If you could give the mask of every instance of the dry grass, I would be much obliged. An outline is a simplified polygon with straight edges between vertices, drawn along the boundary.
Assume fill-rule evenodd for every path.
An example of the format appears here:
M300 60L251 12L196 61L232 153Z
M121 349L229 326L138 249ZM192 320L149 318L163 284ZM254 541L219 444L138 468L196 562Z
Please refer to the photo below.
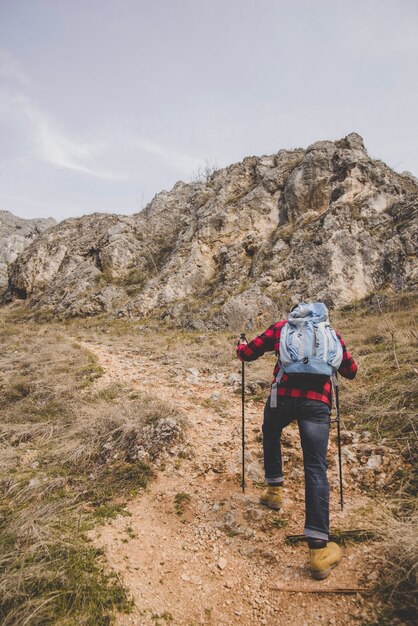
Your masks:
M394 506L384 508L380 517L374 525L376 534L381 540L383 549L381 562L382 574L379 586L381 594L390 610L388 617L396 616L406 623L416 624L418 620L418 599L417 590L418 568L418 513L417 502L408 498L399 502Z
M96 523L123 510L128 499L146 485L152 474L152 464L163 446L168 446L182 436L182 418L169 407L149 397L130 394L131 390L118 386L96 390L93 382L103 374L94 356L73 340L61 325L28 323L21 311L2 309L0 320L0 339L4 347L0 358L0 492L0 620L1 624L17 626L44 624L109 624L115 609L129 611L131 601L116 575L109 571L101 554L88 540L87 531Z
M150 360L154 360L157 368L159 360L182 372L186 378L189 368L196 368L203 376L219 375L228 376L232 374L241 376L241 364L236 358L235 347L238 337L230 331L206 331L186 330L167 323L162 324L151 319L137 320L91 318L84 320L81 325L79 321L69 320L65 323L72 335L78 337L80 341L91 341L124 349L131 355L145 356ZM246 381L250 383L262 380L270 382L276 357L272 353L257 361L246 365ZM262 396L267 397L268 389Z
M377 440L385 439L387 443L400 449L407 463L416 458L417 427L415 420L418 373L416 362L416 348L418 336L417 317L418 305L416 297L411 294L393 297L375 296L343 310L333 312L332 322L341 332L359 365L359 372L355 381L341 380L341 402L342 418L349 429L371 430ZM80 323L71 320L66 323L72 334L86 339L126 348L126 351L157 360L162 360L187 374L187 368L197 368L203 375L218 374L241 376L241 366L235 357L235 344L238 337L230 332L190 331L149 320L134 321L119 319L91 318ZM270 382L275 359L274 353L270 353L255 362L246 364L246 380L250 385L260 380ZM267 398L269 389L256 394L257 399ZM251 338L265 329L259 328L246 335Z
M382 583L380 587L381 597L387 608L387 613L380 623L392 624L397 617L404 623L416 623L418 619L417 610L418 520L417 491L418 483L416 471L418 447L416 409L418 374L416 354L418 334L417 323L418 302L414 295L405 294L394 297L376 295L356 305L338 313L337 321L359 365L358 377L350 387L350 392L342 390L343 416L348 427L355 430L369 430L375 440L397 449L404 461L403 468L394 475L391 483L386 485L385 494L376 493L377 508L381 508L382 514L375 525L376 535L381 538L382 560ZM385 503L384 496L390 497Z
M349 392L342 391L342 408L348 428L370 430L376 439L398 449L405 460L405 476L399 476L399 482L395 487L402 487L403 492L416 493L417 481L410 469L416 463L418 448L416 409L416 403L418 387L417 350L418 329L417 324L418 302L412 295L385 297L376 295L357 305L338 314L337 322L341 327L347 342L359 365L358 375L354 383L348 382Z

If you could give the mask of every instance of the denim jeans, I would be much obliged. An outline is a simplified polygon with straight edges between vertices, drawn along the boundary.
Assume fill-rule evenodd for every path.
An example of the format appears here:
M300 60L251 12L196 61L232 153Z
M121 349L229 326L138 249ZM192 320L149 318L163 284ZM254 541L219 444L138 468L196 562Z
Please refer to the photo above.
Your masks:
M305 523L304 534L312 538L328 540L329 534L329 485L327 477L327 463L326 458L330 425L330 408L323 402L301 398L278 397L277 408L270 408L270 397L267 401L264 412L263 433L264 465L266 482L271 485L281 484L283 480L281 446L281 432L292 420L297 420L299 428L302 449L305 478Z

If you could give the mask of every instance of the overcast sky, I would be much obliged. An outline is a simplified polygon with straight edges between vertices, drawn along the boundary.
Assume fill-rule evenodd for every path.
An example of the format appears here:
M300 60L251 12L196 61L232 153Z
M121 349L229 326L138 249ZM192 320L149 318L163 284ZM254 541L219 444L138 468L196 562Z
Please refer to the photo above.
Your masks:
M363 136L370 155L379 158L398 171L408 170L418 176L418 0L0 0L0 208L24 217L54 217L58 219L97 211L135 213L161 189L170 189L177 180L189 181L206 160L223 167L249 155L273 154L281 148L304 147L320 139L337 139L355 130Z

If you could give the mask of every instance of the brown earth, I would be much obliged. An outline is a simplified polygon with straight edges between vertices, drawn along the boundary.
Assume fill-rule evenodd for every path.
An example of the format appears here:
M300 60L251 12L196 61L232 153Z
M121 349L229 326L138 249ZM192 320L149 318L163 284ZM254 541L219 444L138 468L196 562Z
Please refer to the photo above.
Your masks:
M93 541L104 550L109 563L130 591L135 601L133 613L117 615L117 625L135 624L143 626L169 623L177 625L217 624L221 625L288 624L292 626L313 625L342 625L371 623L375 620L378 602L374 594L308 593L313 590L371 588L378 578L374 555L377 543L349 543L343 547L344 559L325 581L314 581L309 575L306 544L289 545L285 542L286 534L302 533L304 521L304 496L302 463L297 427L291 424L283 438L286 479L284 511L276 512L261 506L258 501L262 485L262 455L261 440L262 402L250 400L246 405L247 487L244 496L240 488L241 430L241 400L230 384L216 381L216 375L205 375L191 367L186 377L167 360L86 341L85 346L96 355L105 372L95 383L99 389L117 381L148 392L182 410L188 421L186 433L188 452L178 455L168 452L159 459L155 478L146 491L127 505L128 515L121 515L107 525L93 531ZM345 504L343 513L339 508L335 431L333 431L329 451L329 475L331 486L331 517L333 529L363 528L373 508L373 502L359 491L348 470L345 471Z

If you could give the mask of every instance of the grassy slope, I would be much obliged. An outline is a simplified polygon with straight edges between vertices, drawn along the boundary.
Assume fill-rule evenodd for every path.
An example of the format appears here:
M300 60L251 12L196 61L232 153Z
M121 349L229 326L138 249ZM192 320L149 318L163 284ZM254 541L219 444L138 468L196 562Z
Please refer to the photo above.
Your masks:
M348 416L349 426L371 430L377 440L385 439L389 443L400 450L406 462L411 464L416 458L417 451L416 414L416 404L418 375L416 353L418 334L417 320L418 302L411 296L392 298L377 296L339 313L337 323L342 325L347 329L345 335L360 366L359 375L355 384L345 396L345 411ZM413 487L411 474L406 480L405 487Z
M239 374L240 369L234 357L235 336L231 333L187 332L174 328L162 328L151 322L131 322L96 318L55 324L28 323L26 310L17 308L1 311L0 339L4 342L0 404L2 460L1 475L3 524L0 547L0 596L4 599L0 613L5 624L67 624L77 621L82 624L108 623L113 608L129 610L129 599L117 579L106 571L100 556L87 541L85 533L92 523L123 508L123 503L150 479L150 468L136 460L132 447L132 431L140 433L143 424L156 422L168 409L149 398L139 398L117 386L94 393L90 390L92 383L102 373L93 357L69 337L102 341L154 356L157 368L159 359L165 359L179 369L196 368L207 374ZM411 296L388 299L381 296L336 313L333 321L345 338L360 367L356 381L342 384L342 417L349 430L368 429L375 440L383 440L398 449L404 460L404 469L393 477L387 493L397 498L396 507L388 508L380 525L387 567L385 595L391 594L392 605L405 616L414 610L412 591L417 561L416 483L411 472L417 448L414 402L416 391L417 371L414 367L417 333L416 319L417 305ZM274 356L260 360L247 368L247 382L270 381Z
M148 397L129 396L129 389L114 387L95 392L91 390L92 382L103 374L93 356L70 338L62 326L30 324L19 318L19 311L2 310L0 325L0 338L2 345L0 391L0 494L0 623L5 624L109 624L113 609L129 610L130 600L116 576L107 570L101 554L88 541L86 533L93 524L123 509L125 501L146 485L151 475L151 468L136 458L138 442L143 440L145 432L154 433L159 421L169 415L182 422L175 411ZM159 451L152 445L153 456Z
M402 468L393 474L383 493L379 492L374 494L380 505L380 514L375 522L376 533L381 538L381 555L382 575L380 587L382 597L388 608L387 623L393 623L392 619L397 616L406 623L416 623L418 616L417 580L418 576L418 505L417 494L418 480L416 471L418 458L417 413L418 369L417 365L418 329L417 323L418 301L411 293L394 297L375 296L340 313L337 320L346 331L347 339L360 366L358 378L348 393L344 393L344 411L349 428L370 430L374 439L397 449L404 462Z

